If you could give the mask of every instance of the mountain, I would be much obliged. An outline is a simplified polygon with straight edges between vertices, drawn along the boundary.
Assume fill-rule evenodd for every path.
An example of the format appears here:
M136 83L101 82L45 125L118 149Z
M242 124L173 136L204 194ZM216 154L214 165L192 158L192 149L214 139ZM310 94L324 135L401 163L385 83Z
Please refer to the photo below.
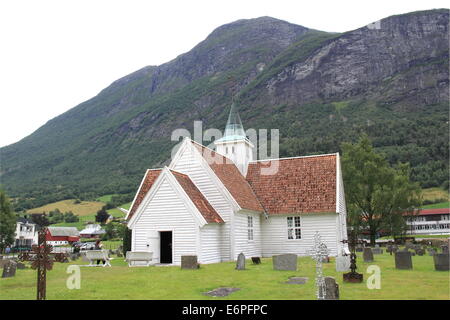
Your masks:
M203 129L216 128L223 130L233 95L235 96L245 128L280 128L280 156L294 156L338 151L342 142L355 140L364 132L370 136L378 150L384 152L392 163L399 161L411 162L413 178L426 187L448 184L448 105L449 101L448 30L449 9L438 9L388 17L375 24L340 34L314 30L269 17L241 20L219 27L193 49L162 65L145 67L114 82L96 96L48 122L31 135L12 145L0 149L1 163L1 182L11 196L22 199L19 206L27 207L66 198L89 198L108 193L133 194L146 168L162 165L170 156L171 149L175 143L170 141L171 132L178 127L192 130L194 120L203 120Z

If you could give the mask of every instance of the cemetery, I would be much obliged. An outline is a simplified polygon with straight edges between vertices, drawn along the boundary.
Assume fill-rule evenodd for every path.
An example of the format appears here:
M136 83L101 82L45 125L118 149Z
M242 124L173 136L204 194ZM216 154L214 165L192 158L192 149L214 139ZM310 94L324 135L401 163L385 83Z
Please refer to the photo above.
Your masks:
M364 281L357 283L343 281L343 275L350 270L350 256L323 258L328 252L327 247L319 242L309 252L309 256L296 257L290 254L279 255L272 258L245 257L242 253L236 261L200 265L196 256L187 256L182 258L183 262L181 266L165 266L144 264L139 267L129 267L129 258L107 253L108 261L112 267L100 268L89 268L91 261L83 255L72 256L70 260L61 258L60 253L47 259L52 262L52 268L46 271L46 300L87 299L91 300L102 299L195 299L210 300L225 299L314 300L318 299L361 300L392 300L431 299L446 300L450 299L449 286L448 247L439 248L435 254L412 255L417 245L399 246L397 251L387 250L371 256L371 262L365 262L364 251L368 255L368 247L355 254L356 272L363 275ZM2 278L0 278L0 300L36 299L36 270L32 268L32 264L37 265L36 256L29 254L20 260L3 257L0 261ZM80 265L81 279L80 289L68 289L66 284L71 274L66 270L73 265ZM380 268L381 284L380 289L369 289L367 284L373 274L368 267L376 265ZM349 261L343 263L340 259Z

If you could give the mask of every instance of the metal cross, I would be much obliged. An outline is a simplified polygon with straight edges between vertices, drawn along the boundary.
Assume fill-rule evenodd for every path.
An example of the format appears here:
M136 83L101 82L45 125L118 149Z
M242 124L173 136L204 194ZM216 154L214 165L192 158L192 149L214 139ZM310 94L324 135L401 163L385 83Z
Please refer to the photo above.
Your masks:
M314 238L314 243L313 247L309 250L309 254L312 258L312 259L316 261L316 295L318 300L324 300L326 292L325 283L323 275L322 264L323 260L328 257L329 251L327 247L321 240L320 234L316 231Z
M31 269L37 269L37 300L46 300L46 271L52 269L54 262L63 262L67 260L67 256L63 253L51 253L53 248L49 245L47 245L46 240L47 228L45 227L39 231L38 238L38 245L34 245L31 252L24 252L19 255L19 260L32 262Z
M351 252L350 257L350 266L351 272L348 273L343 275L343 278L345 282L362 282L363 278L363 275L356 272L357 267L356 262L356 248L357 244L361 244L364 242L359 240L358 241L356 233L353 229L350 234L350 239L348 240L344 240L340 241L343 243L347 243L349 244L349 248Z

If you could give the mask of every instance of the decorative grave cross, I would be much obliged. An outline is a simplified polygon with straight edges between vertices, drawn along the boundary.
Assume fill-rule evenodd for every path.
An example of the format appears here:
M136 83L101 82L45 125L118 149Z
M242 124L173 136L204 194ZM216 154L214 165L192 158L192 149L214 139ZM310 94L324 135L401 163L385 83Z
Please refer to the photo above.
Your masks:
M19 255L19 260L32 262L31 269L37 269L37 300L46 300L46 271L52 269L54 262L64 262L67 258L64 253L52 253L52 246L48 245L46 241L47 228L45 227L39 231L38 238L38 245L34 245L31 252L24 252Z
M343 273L343 278L344 282L352 282L359 283L363 281L363 275L356 272L357 267L356 264L356 248L357 244L362 244L363 242L358 240L356 234L354 230L352 230L350 235L350 239L348 240L343 240L340 242L347 243L348 243L350 248L351 253L350 256L350 266L351 272L344 274Z
M327 256L328 258L329 251L327 247L321 240L320 234L316 231L314 238L314 243L313 247L309 250L309 254L312 258L312 259L316 261L316 295L318 300L324 300L326 293L325 280L323 276L322 262Z

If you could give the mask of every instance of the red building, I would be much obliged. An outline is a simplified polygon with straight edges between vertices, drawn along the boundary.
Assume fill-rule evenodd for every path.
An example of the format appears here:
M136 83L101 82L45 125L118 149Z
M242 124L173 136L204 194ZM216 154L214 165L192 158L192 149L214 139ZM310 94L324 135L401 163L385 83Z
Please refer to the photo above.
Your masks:
M74 227L48 227L47 229L46 240L48 244L53 245L63 245L68 244L79 241L80 237L80 235L78 229Z

